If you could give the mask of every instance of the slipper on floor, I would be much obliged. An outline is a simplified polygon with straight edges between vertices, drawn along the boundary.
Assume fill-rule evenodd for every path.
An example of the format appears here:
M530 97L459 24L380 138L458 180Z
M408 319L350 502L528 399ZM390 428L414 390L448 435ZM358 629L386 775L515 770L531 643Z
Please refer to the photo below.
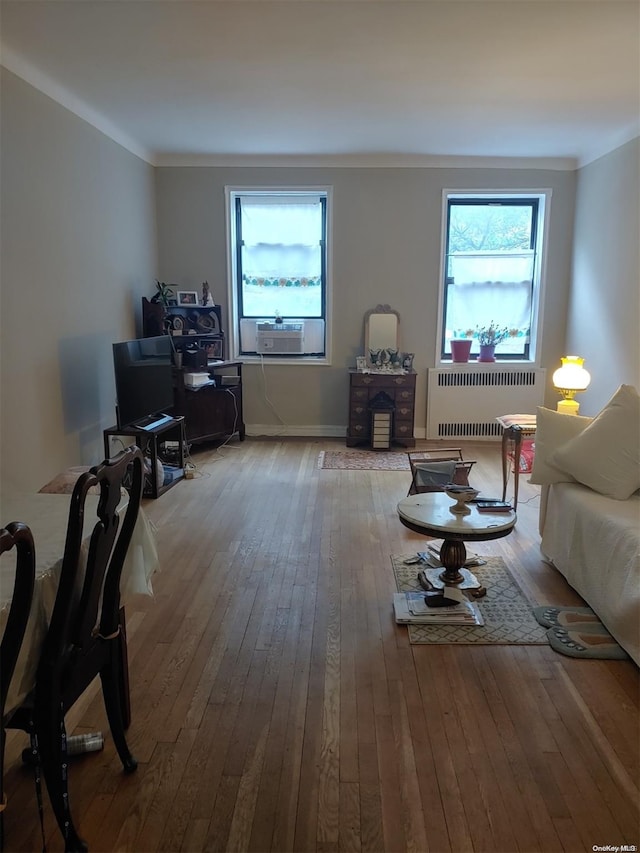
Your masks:
M590 622L595 626L601 625L600 621L592 609L585 607L566 607L541 606L533 608L534 616L540 625L548 628L559 626L567 628L573 627L579 623L583 626Z
M550 628L547 632L547 639L553 649L565 655L577 658L620 659L627 659L628 655L618 644L608 632L587 632L580 630L569 630L558 626Z

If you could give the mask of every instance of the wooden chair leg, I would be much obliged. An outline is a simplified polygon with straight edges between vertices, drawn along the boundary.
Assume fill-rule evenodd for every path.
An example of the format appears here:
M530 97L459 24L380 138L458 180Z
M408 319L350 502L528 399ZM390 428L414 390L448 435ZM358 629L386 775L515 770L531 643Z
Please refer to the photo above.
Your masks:
M118 640L120 659L119 673L120 675L120 689L122 717L125 731L129 728L131 721L130 689L129 682L128 657L125 614L122 607L119 614L120 620L120 634Z
M4 770L4 761L5 743L6 737L4 729L0 724L0 851L4 851L4 810L6 806L3 778Z
M137 762L130 752L126 739L123 712L123 705L128 705L123 696L123 678L121 668L121 653L120 644L116 641L113 646L110 663L103 668L100 673L105 707L113 740L126 773L130 773L136 770Z
M53 812L64 839L66 853L85 853L89 848L78 834L72 820L68 792L68 759L62 748L62 737L64 730L64 720L60 698L56 691L43 690L39 694L39 707L36 706L35 725L39 745L41 765Z

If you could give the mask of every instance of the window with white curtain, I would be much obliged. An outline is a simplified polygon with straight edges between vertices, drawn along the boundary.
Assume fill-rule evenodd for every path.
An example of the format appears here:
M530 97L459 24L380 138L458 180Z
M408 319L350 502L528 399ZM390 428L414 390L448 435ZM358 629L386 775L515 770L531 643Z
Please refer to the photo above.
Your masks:
M492 324L508 331L508 337L496 346L496 359L527 360L531 358L532 344L535 340L541 279L542 244L547 194L489 194L485 193L445 193L446 214L443 268L442 316L440 326L440 358L444 361L451 359L451 339L467 338L472 340L471 357L479 352L478 331Z
M326 355L327 285L327 212L328 192L324 190L246 190L229 191L230 243L233 291L232 295L233 317L238 343L237 352L243 356L255 353L255 344L246 330L254 325L254 321L282 321L286 323L308 320L305 337L314 344L308 355L322 356Z

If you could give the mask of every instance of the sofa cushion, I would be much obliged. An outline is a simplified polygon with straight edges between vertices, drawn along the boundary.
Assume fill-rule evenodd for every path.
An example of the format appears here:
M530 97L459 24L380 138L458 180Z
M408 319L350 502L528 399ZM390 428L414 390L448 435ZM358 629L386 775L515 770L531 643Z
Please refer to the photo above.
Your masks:
M530 482L539 485L548 485L560 482L575 482L575 478L549 461L551 454L560 446L579 434L592 422L593 418L564 414L542 407L537 407L535 443L535 454L533 460Z
M640 396L633 386L621 385L609 402L587 427L553 451L549 459L551 464L564 471L576 480L601 494L619 500L626 500L640 488Z

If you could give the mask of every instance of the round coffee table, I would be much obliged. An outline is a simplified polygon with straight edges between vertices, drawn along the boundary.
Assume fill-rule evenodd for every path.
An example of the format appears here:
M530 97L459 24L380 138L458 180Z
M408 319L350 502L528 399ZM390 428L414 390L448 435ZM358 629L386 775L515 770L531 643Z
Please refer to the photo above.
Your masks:
M400 520L406 527L415 532L444 540L440 552L440 560L443 566L443 571L435 570L438 577L445 585L460 586L467 588L479 588L480 584L474 574L464 567L467 555L465 545L465 541L482 541L496 539L506 536L512 531L517 519L516 513L512 511L491 513L478 511L477 507L471 502L468 506L471 511L468 515L455 515L449 509L456 503L442 492L430 492L410 496L399 502L397 508Z

